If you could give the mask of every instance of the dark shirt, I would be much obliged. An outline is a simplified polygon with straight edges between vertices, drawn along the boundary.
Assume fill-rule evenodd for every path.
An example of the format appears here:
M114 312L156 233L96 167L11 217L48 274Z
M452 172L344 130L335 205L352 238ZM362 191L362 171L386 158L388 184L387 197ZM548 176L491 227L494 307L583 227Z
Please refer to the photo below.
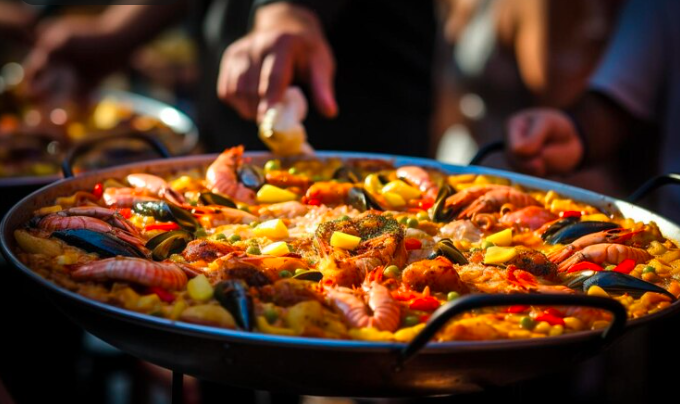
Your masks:
M314 10L321 18L337 64L335 87L340 114L331 120L320 117L312 104L305 124L310 142L317 150L343 150L366 151L412 155L425 155L428 149L429 127L432 104L432 70L435 29L434 5L431 0L297 0ZM202 75L197 120L208 148L214 152L235 144L244 144L247 149L265 149L264 145L258 140L256 124L239 119L237 113L217 100L215 86L222 54L225 48L247 32L249 17L254 3L250 0L218 0L203 4L199 14L202 22ZM256 0L257 4L271 2L271 0Z

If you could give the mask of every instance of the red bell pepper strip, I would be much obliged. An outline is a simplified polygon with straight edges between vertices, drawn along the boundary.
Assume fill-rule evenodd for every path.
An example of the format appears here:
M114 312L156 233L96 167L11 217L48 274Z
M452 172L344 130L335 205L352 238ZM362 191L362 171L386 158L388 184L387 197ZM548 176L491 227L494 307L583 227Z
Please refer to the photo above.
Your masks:
M92 193L97 199L100 199L103 195L104 190L103 188L103 184L101 183L96 183L94 187Z
M118 213L126 219L129 219L132 215L132 210L129 208L120 208L119 210L118 208Z
M602 271L605 269L600 266L596 264L590 262L584 261L582 261L570 267L567 271L567 273L571 273L580 271L589 270L595 271L597 272Z
M408 238L404 240L404 242L406 250L417 250L422 248L422 243L418 239L412 238Z
M568 218L572 217L579 218L583 215L582 214L580 211L564 211L559 214L559 216L562 218Z
M434 311L440 306L440 302L436 298L429 296L418 298L414 300L410 304L409 308L413 310L428 311Z
M154 286L149 286L148 289L150 293L154 293L164 302L168 303L172 303L176 298L176 296L172 293L160 287Z
M625 259L615 267L612 271L621 273L625 274L629 274L635 267L636 265L636 261L632 259Z
M179 225L173 222L169 222L167 223L160 223L152 224L145 226L145 230L147 231L158 230L163 230L168 231L181 229Z
M514 305L507 308L505 312L513 314L523 313L529 310L531 306L521 305Z
M311 198L306 201L307 205L315 206L319 206L321 205L321 201L318 199Z
M543 311L547 314L549 314L556 317L563 318L564 316L564 314L558 310L554 308L548 308Z
M413 292L400 290L396 290L391 292L393 298L399 301L407 301L409 300L418 298L419 295Z
M561 318L548 313L544 313L535 317L534 320L538 322L542 321L546 321L548 324L553 325L560 325L564 326L565 324L564 320Z
M433 206L434 204L434 200L430 199L422 199L418 201L418 207L422 209L423 210L427 210Z
M431 316L432 315L421 315L419 318L420 323L427 323L429 320Z

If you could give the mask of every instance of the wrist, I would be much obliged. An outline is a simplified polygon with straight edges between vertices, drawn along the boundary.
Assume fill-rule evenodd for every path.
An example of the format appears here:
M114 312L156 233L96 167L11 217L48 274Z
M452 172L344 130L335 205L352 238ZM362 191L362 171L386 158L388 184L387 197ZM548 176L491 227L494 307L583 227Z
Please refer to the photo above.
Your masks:
M291 31L306 31L321 32L321 25L318 16L311 10L306 7L286 2L277 2L270 4L262 5L255 10L253 27L253 31L261 31L273 29Z
M579 160L575 166L575 170L579 170L585 166L587 162L588 152L588 143L587 139L586 134L577 116L573 112L569 111L564 111L565 115L573 127L573 131L581 147L581 152Z

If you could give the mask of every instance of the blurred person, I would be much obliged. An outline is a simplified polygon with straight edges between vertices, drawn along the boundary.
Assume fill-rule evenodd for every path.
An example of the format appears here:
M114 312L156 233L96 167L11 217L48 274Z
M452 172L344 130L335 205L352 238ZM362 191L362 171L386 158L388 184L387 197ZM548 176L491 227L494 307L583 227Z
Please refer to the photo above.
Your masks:
M20 1L10 1L4 0L0 2L0 39L3 43L8 40L12 40L24 42L29 42L32 37L32 29L36 21L37 16L34 9Z

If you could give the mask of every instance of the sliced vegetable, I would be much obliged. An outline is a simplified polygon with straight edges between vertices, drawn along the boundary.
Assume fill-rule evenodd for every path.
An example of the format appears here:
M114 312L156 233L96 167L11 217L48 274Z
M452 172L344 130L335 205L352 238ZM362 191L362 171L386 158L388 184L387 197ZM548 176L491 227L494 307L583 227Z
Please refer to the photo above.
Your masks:
M174 230L178 230L181 228L177 223L171 222L167 222L169 223L158 223L152 224L145 226L145 231L160 230L169 231Z
M551 325L560 325L564 326L565 324L563 319L562 318L546 312L538 315L534 318L534 321L539 322L544 321Z
M104 190L103 184L101 183L97 183L94 187L92 193L97 199L100 199L102 197Z
M506 229L486 237L486 241L492 242L495 246L512 246L512 239L513 233L512 228Z
M420 240L413 238L408 238L404 240L404 242L406 250L417 250L422 248L422 243Z
M567 218L572 217L579 218L582 216L582 212L578 211L572 211L566 211L560 212L559 217L562 218Z
M435 298L431 296L423 296L425 297L416 298L408 307L413 310L428 311L433 311L437 309L441 305L439 301Z
M276 203L290 201L298 199L298 195L292 192L269 184L265 184L258 190L257 195L257 201L260 203Z
M277 239L286 238L289 236L288 229L284 223L281 219L274 219L262 223L255 227L253 231L257 237L267 237L271 239Z
M203 302L210 300L213 296L214 292L214 289L205 275L201 274L188 281L187 286L187 290L191 298L198 301Z
M170 303L175 302L173 301L177 298L176 297L173 293L166 290L160 287L156 286L151 286L148 288L150 293L155 293L163 302Z
M605 269L604 268L596 264L590 262L584 261L578 263L571 266L567 271L567 273L579 272L580 271L591 270L597 272L603 271Z
M421 194L417 188L411 186L400 180L394 180L382 187L382 194L389 193L395 193L401 196L404 200L408 200L420 198Z
M510 260L516 256L518 251L513 247L504 247L492 246L487 249L485 253L484 260L484 264L501 264L506 262Z
M290 251L287 243L283 241L279 241L268 245L261 250L262 254L276 256L282 256L286 254L290 253Z
M612 271L621 273L628 274L634 269L636 265L636 261L632 259L626 259L621 262L614 268L613 267Z
M390 206L394 208L401 208L405 206L406 202L402 196L394 192L386 192L382 194L385 199Z
M63 252L61 245L55 241L34 236L24 230L15 230L14 235L15 239L22 250L30 254L43 254L52 257L60 256Z
M358 246L361 241L361 237L356 236L336 231L332 234L330 242L331 246L348 250L352 250Z

